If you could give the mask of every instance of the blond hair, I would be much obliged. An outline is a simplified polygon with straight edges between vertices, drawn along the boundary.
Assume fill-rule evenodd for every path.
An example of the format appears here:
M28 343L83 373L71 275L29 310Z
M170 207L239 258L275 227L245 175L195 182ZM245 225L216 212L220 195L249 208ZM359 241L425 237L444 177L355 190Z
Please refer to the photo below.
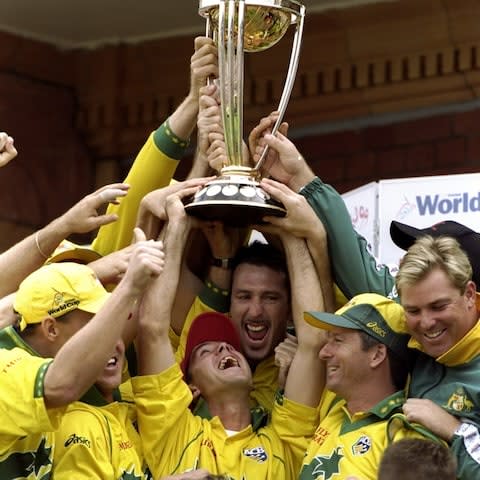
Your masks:
M395 280L397 290L401 296L402 288L414 285L423 279L433 270L440 269L445 273L455 287L464 294L467 283L472 279L472 268L466 254L461 248L459 244L454 238L445 236L433 237L427 235L418 238L412 246L408 250L406 254L401 261L398 273Z

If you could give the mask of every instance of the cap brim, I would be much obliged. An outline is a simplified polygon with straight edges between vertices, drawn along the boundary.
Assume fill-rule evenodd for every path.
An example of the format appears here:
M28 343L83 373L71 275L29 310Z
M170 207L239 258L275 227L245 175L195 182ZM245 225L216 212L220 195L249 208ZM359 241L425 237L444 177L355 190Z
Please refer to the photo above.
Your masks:
M103 257L101 255L93 250L86 248L74 248L76 249L62 251L58 254L54 254L48 259L48 263L56 263L64 261L78 261L87 264Z
M97 298L92 300L88 302L83 302L78 306L78 310L80 310L85 311L85 312L94 314L98 313L105 303L108 298L109 298L110 294L109 292L105 292L105 293Z
M348 329L362 330L360 326L353 322L342 316L329 313L325 312L305 312L304 317L305 321L316 328L320 328L326 330L331 330L335 327L347 328Z
M404 250L408 250L418 237L425 233L422 230L396 221L392 221L390 227L390 235L393 242L400 248Z

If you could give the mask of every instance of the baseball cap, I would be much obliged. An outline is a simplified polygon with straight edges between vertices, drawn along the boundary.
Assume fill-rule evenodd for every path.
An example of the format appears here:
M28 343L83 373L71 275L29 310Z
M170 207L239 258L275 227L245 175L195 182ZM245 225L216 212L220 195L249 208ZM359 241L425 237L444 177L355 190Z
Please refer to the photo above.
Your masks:
M223 314L216 312L206 312L197 316L193 321L189 330L186 343L185 354L180 366L185 376L188 370L190 360L194 349L198 346L203 343L212 341L225 342L231 345L238 351L242 351L239 337L236 330L229 317Z
M87 246L82 246L67 240L63 240L47 260L46 263L52 263L66 261L76 261L87 264L96 260L102 257L99 253Z
M40 323L44 319L50 316L56 318L76 309L94 314L98 312L110 294L104 288L93 271L85 265L70 262L46 264L31 274L21 283L15 296L14 309L21 317L19 327L22 332L30 324Z
M426 228L420 229L396 221L392 221L390 227L390 234L393 242L399 247L406 250L414 243L417 238L425 235L429 235L433 237L443 236L447 236L455 238L467 255L472 266L473 273L472 278L476 285L480 287L480 234L474 231L462 224L450 220L443 221Z
M409 355L407 345L410 337L407 331L403 307L396 302L377 294L368 293L355 296L345 305L333 314L325 312L305 312L304 317L307 322L315 327L330 330L334 327L339 327L363 331L392 350L399 358L409 360Z

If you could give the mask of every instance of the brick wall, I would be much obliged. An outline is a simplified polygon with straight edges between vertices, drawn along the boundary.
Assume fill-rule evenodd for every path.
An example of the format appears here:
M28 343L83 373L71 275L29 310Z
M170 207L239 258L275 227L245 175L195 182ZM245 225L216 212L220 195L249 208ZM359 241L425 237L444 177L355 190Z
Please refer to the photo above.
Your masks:
M10 74L0 73L0 130L6 130L13 137L20 155L0 171L0 251L6 248L59 215L90 191L94 183L94 172L92 160L74 126L75 101L72 91L63 86L53 84L21 74Z
M316 136L299 138L295 142L316 173L325 181L332 184L342 193L370 182L383 179L478 172L480 168L480 109L470 111L447 114L385 125L338 132Z

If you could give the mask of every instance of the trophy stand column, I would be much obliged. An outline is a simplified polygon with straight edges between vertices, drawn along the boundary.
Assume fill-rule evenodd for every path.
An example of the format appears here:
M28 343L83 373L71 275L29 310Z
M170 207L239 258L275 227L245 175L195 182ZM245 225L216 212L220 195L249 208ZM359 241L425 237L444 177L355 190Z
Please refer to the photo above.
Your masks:
M254 167L247 166L248 159L242 159L243 127L244 57L244 52L254 52L268 49L282 38L292 23L296 23L297 27L285 86L280 103L280 115L273 129L275 133L283 118L293 86L298 63L303 26L305 8L300 2L293 0L200 0L199 13L207 18L207 35L213 25L213 37L218 47L220 96L227 161L220 172L220 176L210 182L194 196L193 200L185 206L187 213L206 220L220 220L227 224L239 226L262 223L262 218L266 216L285 216L286 210L280 203L270 197L260 186L260 167L268 151L263 152L260 162Z

